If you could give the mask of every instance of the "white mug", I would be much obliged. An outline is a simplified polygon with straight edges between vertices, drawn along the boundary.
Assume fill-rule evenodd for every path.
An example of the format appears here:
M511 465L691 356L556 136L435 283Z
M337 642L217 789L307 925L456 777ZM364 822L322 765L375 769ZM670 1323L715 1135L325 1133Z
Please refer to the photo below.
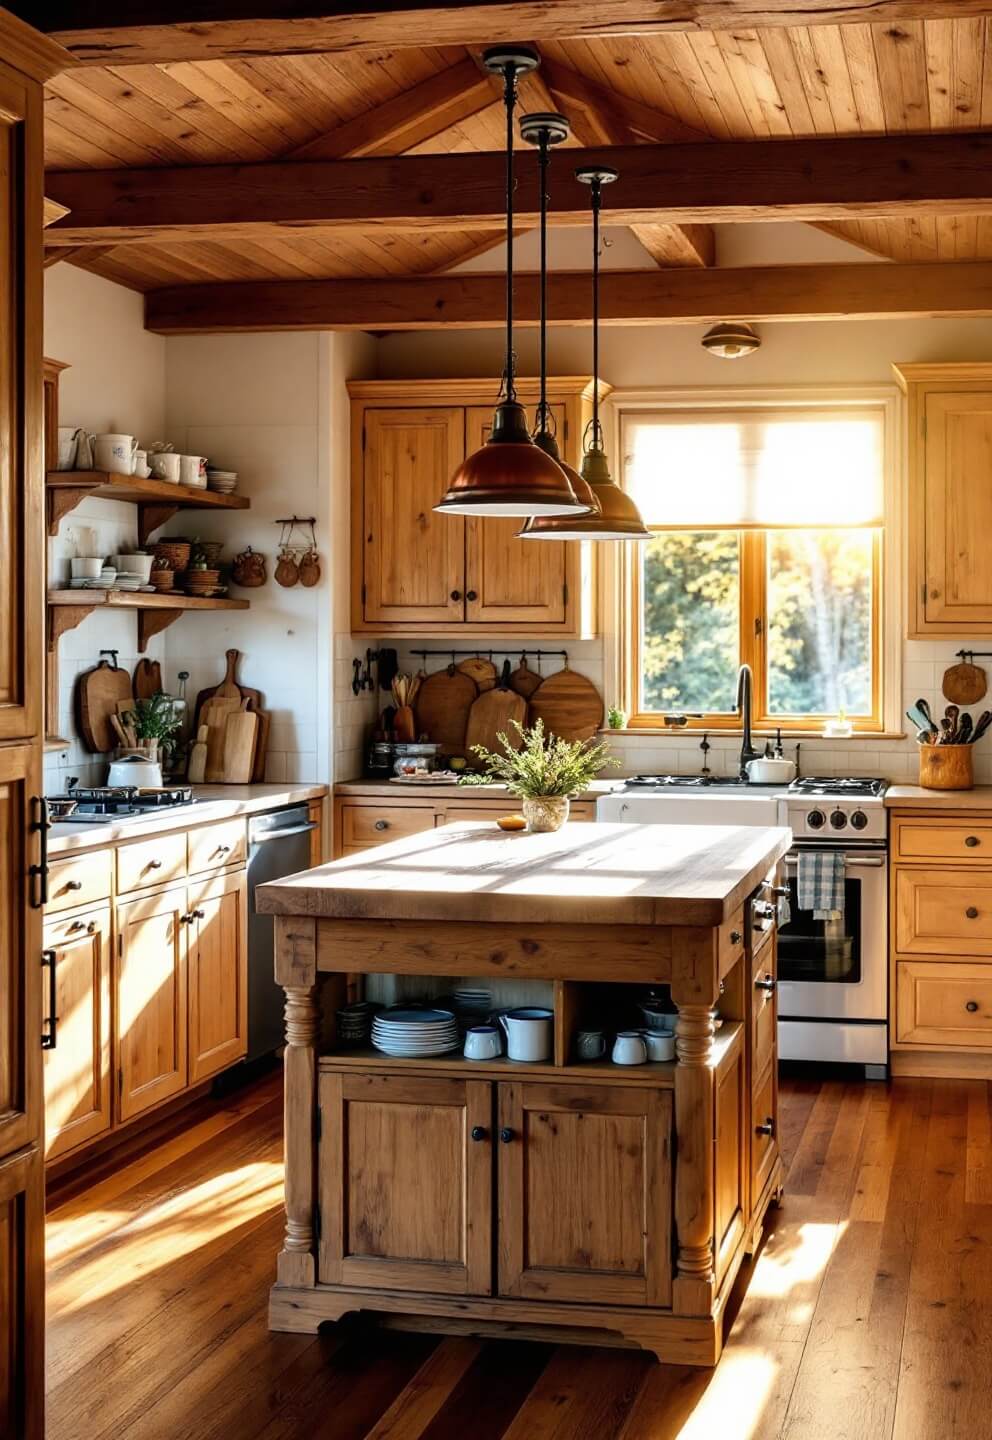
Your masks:
M465 1058L473 1060L487 1060L499 1057L503 1051L498 1028L491 1025L470 1027L466 1032L463 1051Z
M507 1035L507 1055L510 1060L537 1062L549 1060L552 1052L552 1037L553 1011L538 1007L523 1007L499 1015L498 1019Z
M647 1059L647 1049L643 1035L638 1031L622 1031L617 1034L612 1053L613 1063L620 1065L637 1065L645 1063Z
M156 451L149 454L149 463L152 475L177 485L180 480L180 465L181 457L175 453L164 451Z
M675 1056L675 1036L669 1032L644 1031L641 1032L647 1053L647 1057L651 1062L672 1061Z
M135 453L137 449L137 440L134 436L115 433L108 433L95 436L95 465L98 470L128 475L133 474Z
M152 472L147 462L147 451L140 449L135 450L133 474L140 478L148 478Z
M206 458L201 456L184 454L179 456L180 467L179 478L182 485L195 488L204 488L206 484Z

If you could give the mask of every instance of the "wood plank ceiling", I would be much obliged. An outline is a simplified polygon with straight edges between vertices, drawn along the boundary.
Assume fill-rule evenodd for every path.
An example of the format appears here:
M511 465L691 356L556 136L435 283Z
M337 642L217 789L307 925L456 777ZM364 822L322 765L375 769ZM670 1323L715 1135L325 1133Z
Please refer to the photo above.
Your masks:
M948 20L683 33L543 42L545 66L522 86L523 109L563 108L573 120L578 144L705 138L750 139L982 129L992 125L992 18ZM299 153L308 157L500 149L503 119L494 82L478 79L477 56L461 47L411 49L83 68L58 76L46 94L46 160L52 171L260 161ZM376 277L437 273L499 242L499 235L371 233L323 241L291 235L252 241L145 245L73 252L71 261L140 290L220 280ZM822 227L874 253L902 261L992 259L992 217L950 217L836 222ZM637 232L647 251L662 265L712 263L712 242L704 227L651 226Z

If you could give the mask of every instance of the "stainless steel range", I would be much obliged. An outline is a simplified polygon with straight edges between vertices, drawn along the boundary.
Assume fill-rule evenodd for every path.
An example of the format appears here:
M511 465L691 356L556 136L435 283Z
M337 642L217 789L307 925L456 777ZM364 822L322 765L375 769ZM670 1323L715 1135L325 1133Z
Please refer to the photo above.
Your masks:
M134 787L78 787L70 781L66 795L46 798L50 821L54 823L97 824L142 819L152 813L196 804L192 787L182 785L147 790Z
M786 1059L862 1064L871 1077L885 1077L887 1061L887 818L883 803L887 782L881 779L814 777L793 782L784 796L784 822L793 830L794 844L785 861L790 918L779 927L778 1015L780 1057ZM829 851L840 855L844 870L844 909L833 918L818 919L798 904L798 872L803 854Z

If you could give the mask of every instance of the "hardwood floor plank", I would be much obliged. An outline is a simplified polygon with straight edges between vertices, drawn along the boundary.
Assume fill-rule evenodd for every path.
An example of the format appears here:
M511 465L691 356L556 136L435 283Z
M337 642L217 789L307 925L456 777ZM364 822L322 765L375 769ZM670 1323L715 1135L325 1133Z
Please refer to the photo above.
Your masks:
M619 1436L647 1374L657 1367L653 1357L636 1351L608 1350L567 1346L557 1351L505 1434L504 1440L607 1440Z
M975 1085L968 1093L966 1171L965 1199L968 1204L992 1205L992 1116L990 1112L990 1099L987 1087Z
M477 1358L481 1349L481 1342L471 1339L450 1337L443 1339L389 1408L368 1434L368 1440L416 1440L450 1397L451 1393Z
M554 1348L548 1345L503 1340L487 1344L422 1434L422 1440L462 1440L469 1435L475 1440L500 1440L504 1433L549 1362Z

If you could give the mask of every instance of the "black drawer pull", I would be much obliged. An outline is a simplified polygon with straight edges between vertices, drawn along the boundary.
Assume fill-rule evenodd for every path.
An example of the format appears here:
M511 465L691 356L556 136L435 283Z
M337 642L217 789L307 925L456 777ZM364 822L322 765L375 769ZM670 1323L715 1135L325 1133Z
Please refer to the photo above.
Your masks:
M510 1144L515 1138L515 1133L513 1129L509 1127L503 1127L500 1131L499 1137L502 1144Z
M972 848L979 846L981 842L978 836L970 835L966 837L964 842L967 847Z
M768 1117L764 1123L760 1124L755 1127L755 1133L759 1135L774 1136L774 1117Z
M970 1013L976 1013L979 1008L978 1002L970 999L965 1005L966 1011Z
M43 949L41 963L49 972L48 1016L43 1020L43 1032L41 1038L41 1049L46 1050L55 1050L57 1042L57 1013L56 952L53 948Z
M978 918L979 912L976 906L968 906L965 913L968 919L973 919Z
M72 892L81 891L83 888L83 883L79 880L71 880L66 882L65 889Z
M775 991L777 983L775 978L770 975L755 980L755 989L771 994Z
M488 1136L488 1132L486 1128L477 1124L471 1131L471 1139L475 1142L480 1142L485 1140Z
M741 943L743 937L741 932L737 930L730 931L729 939L731 944L736 946Z
M161 868L163 863L161 859L151 859L147 864L145 868L155 870Z
M192 918L201 920L205 918L205 912L201 909L196 909L191 912Z
M390 824L387 820L381 819L374 822L374 830L381 832L387 830Z

